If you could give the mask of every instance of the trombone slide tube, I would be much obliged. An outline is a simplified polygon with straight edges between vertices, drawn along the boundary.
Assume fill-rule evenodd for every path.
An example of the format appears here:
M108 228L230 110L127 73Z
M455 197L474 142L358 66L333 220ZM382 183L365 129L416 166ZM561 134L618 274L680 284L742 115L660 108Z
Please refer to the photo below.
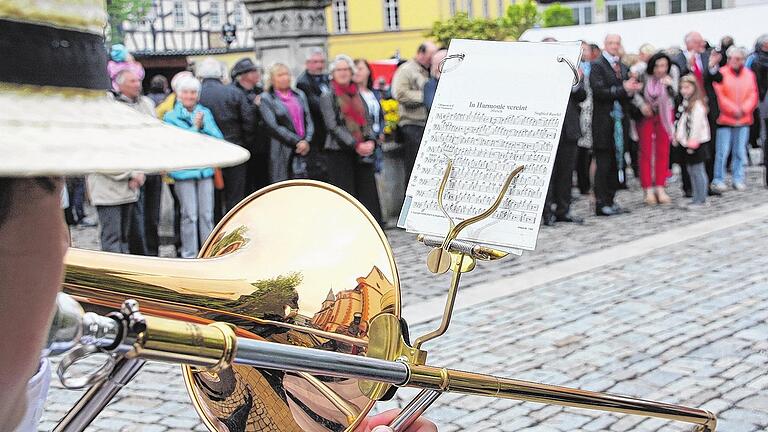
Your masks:
M608 411L653 417L695 424L699 426L696 431L707 432L714 432L716 427L716 418L710 411L628 397L519 380L429 366L410 365L410 379L403 386L432 389L445 392L455 392L464 394L502 398L604 411Z
M401 362L381 360L372 358L316 349L312 349L242 338L238 338L234 362L259 368L281 370L295 372L305 372L325 376L362 379L396 385L404 384L408 380L409 372L408 365Z

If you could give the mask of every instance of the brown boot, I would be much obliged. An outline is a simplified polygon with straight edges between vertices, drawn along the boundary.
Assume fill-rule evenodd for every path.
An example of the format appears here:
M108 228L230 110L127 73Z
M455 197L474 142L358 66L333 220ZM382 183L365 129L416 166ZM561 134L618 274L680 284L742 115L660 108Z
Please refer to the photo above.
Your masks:
M652 189L645 189L644 192L644 201L646 205L653 206L657 204L657 199Z
M671 197L667 194L664 187L657 187L656 190L656 194L657 200L659 204L670 204L672 201Z

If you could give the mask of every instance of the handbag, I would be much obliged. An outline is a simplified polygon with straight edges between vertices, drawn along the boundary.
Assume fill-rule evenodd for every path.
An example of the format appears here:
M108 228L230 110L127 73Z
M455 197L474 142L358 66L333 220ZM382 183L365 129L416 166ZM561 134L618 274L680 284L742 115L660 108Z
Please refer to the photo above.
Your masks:
M216 190L223 190L224 188L224 180L222 170L219 168L215 168L214 173L214 186Z

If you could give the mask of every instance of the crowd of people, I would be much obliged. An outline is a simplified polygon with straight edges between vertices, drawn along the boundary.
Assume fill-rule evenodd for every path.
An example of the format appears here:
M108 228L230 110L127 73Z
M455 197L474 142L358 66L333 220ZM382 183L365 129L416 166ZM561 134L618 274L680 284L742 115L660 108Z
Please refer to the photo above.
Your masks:
M120 45L113 47L108 67L116 100L170 125L225 140L250 150L251 158L247 163L229 168L202 167L157 175L129 172L116 175L92 174L85 179L68 179L72 203L67 219L74 225L91 225L82 208L86 188L98 215L102 250L147 255L158 255L161 192L163 181L169 184L174 203L177 256L194 258L217 222L248 194L272 183L290 179L316 179L338 186L358 199L380 224L384 225L375 174L381 171L386 124L382 100L391 97L399 103L396 139L403 150L405 185L410 178L440 75L439 66L447 51L428 41L419 46L414 57L400 64L389 87L384 80L374 78L368 61L339 54L328 63L323 49L311 50L306 57L304 72L294 79L290 65L276 62L265 71L250 58L243 58L229 70L211 57L168 80L160 74L151 78L148 95L142 95L143 68ZM639 179L646 205L664 205L673 202L666 189L674 164L679 164L684 195L693 199L684 207L705 207L708 196L746 189L745 167L748 157L747 145L759 141L762 120L757 108L768 87L768 35L759 39L751 53L726 38L714 49L695 31L685 36L684 49L658 49L645 43L636 55L624 53L619 35L607 35L602 47L583 42L578 84L572 88L543 215L543 224L584 221L570 211L574 175L581 194L593 194L596 216L613 216L626 212L615 199L618 190L627 187L629 169Z
M628 168L638 180L643 190L645 205L668 205L673 201L666 189L674 164L679 164L684 196L693 200L679 205L690 209L706 207L708 196L718 196L730 190L746 191L745 168L748 162L748 144L758 148L762 129L768 128L768 122L758 110L760 101L765 101L768 84L768 34L760 37L751 51L735 45L732 38L725 36L717 47L710 46L698 32L692 31L685 36L683 49L675 48L659 49L648 44L641 46L637 54L624 53L619 34L607 35L602 47L584 42L578 72L582 80L572 89L546 204L543 213L543 223L550 226L558 222L583 222L582 218L570 213L571 191L574 169L577 177L576 184L582 194L594 193L596 216L612 216L627 212L615 200L617 190L627 188ZM725 182L730 172L730 185ZM765 181L768 186L768 170Z

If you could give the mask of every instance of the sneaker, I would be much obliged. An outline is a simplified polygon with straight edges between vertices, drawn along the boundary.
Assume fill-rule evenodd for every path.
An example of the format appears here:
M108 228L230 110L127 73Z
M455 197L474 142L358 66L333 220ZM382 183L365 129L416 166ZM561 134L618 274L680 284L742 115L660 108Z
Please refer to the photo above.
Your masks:
M727 191L728 190L727 186L723 183L714 183L711 185L711 189L714 191L720 192L722 193Z
M742 183L736 183L738 184L734 184L734 189L740 192L746 191L746 185Z
M76 226L80 228L89 228L98 226L98 223L92 220L87 218L82 218L84 219L81 219L76 222Z

